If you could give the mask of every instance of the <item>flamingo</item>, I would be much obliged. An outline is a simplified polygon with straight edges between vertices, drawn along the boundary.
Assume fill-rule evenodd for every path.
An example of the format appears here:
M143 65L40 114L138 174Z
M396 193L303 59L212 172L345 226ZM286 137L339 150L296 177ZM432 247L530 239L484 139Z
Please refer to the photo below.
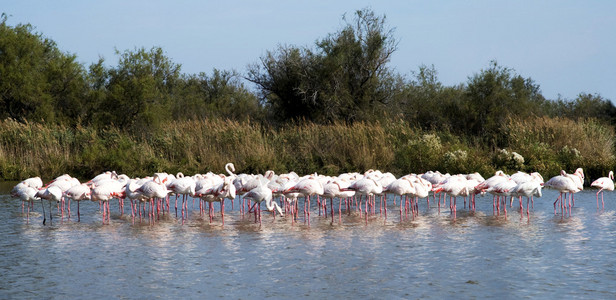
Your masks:
M410 175L406 175L392 182L384 188L386 191L386 193L393 194L394 200L397 194L400 198L400 215L402 219L402 208L403 204L402 197L415 193L415 188L413 183L411 180ZM415 214L415 210L413 205L413 217ZM387 210L385 210L385 217L387 217ZM405 209L406 211L406 204Z
M474 173L467 174L466 177L467 180L475 180L480 183L486 180L478 172L474 172Z
M432 189L432 184L428 181L419 176L415 175L411 176L411 181L414 185L415 190L413 194L412 195L417 198L426 198L427 200L427 204L429 207L429 193Z
M83 184L77 185L70 188L66 191L64 192L64 196L67 198L74 200L72 201L77 201L78 207L78 222L80 222L80 204L81 200L90 200L91 195L91 191L90 187L86 184L85 183ZM70 208L70 203L69 206Z
M497 197L497 199L502 198L503 205L505 214L507 213L506 204L506 198L511 195L511 190L517 186L517 184L511 178L507 178L507 180L503 180L493 185L485 191ZM500 214L500 205L502 201L498 200L497 210Z
M477 176L472 176L466 175L466 180L467 178L466 184L469 194L469 208L473 211L475 211L476 207L476 194L479 194L478 193L475 189L475 187L481 183L480 179L482 178L481 175ZM466 207L466 197L465 199L465 209Z
M277 203L273 201L273 197L272 190L265 185L262 184L257 187L244 194L244 199L250 200L254 202L253 207L258 204L258 208L255 208L255 223L257 219L257 213L260 226L262 222L260 216L261 208L261 202L265 201L267 210L270 211L277 210L281 216L284 216L280 207Z
M27 219L29 222L29 217L30 207L33 203L34 200L38 200L36 194L38 190L35 188L22 181L13 188L11 192L11 197L20 199L22 203L22 214L23 212L25 203L27 207Z
M323 195L324 191L323 187L319 180L314 175L310 175L305 178L289 189L285 190L285 194L289 193L294 192L302 194L305 198L304 203L304 211L305 219L310 225L310 197L314 195L318 196ZM308 205L308 210L306 209L306 205Z
M166 176L159 173L156 173L152 180L146 182L138 188L137 188L136 192L141 193L145 198L150 200L150 206L151 212L150 216L153 221L154 217L155 202L154 204L155 199L162 199L167 196L168 192L165 182L167 180ZM156 206L157 211L159 206Z
M230 175L227 177L230 177L232 182L233 184L233 182L237 176L234 172L236 171L234 165L235 164L228 162L225 166L225 168L226 172ZM234 199L231 199L232 209L233 211L234 207Z
M140 205L141 202L144 202L148 199L144 197L142 193L138 192L137 189L142 185L150 179L130 179L126 185L124 191L125 198L130 199L131 203L131 214L134 225L136 205ZM141 218L141 211L142 210L138 209L139 215ZM136 200L139 201L137 204L134 203Z
M451 176L449 173L443 174L438 171L434 172L435 171L428 171L420 176L422 178L430 182L433 187L438 185L445 181L447 178ZM439 200L438 205L440 210L440 194L439 196ZM436 192L433 196L435 201L436 201Z
M74 178L67 174L64 174L51 181L46 187L56 186L59 187L62 192L62 194L72 187L80 184L78 179ZM59 209L61 210L61 217L64 218L64 210L65 204L64 197L61 197L59 201L60 205ZM68 210L68 215L70 219L70 203L69 201Z
M450 208L455 220L457 210L456 201L456 196L461 196L465 197L470 195L470 190L467 184L467 180L465 176L461 175L453 175L439 185L434 188L434 192L438 193L442 191L450 196ZM452 197L453 199L453 205L452 202Z
M22 183L37 190L41 189L43 185L43 183L40 177L33 177L25 179L20 183Z
M509 176L502 171L500 170L499 170L495 172L495 175L482 182L475 187L475 193L482 193L482 195L490 188L501 182L508 180L510 180ZM493 210L496 210L497 206L497 201L496 203L497 198L495 195L493 198Z
M212 221L213 213L212 208L213 210L212 203L215 202L221 202L221 215L222 225L224 225L224 200L229 199L233 200L236 196L236 191L231 177L225 177L222 183L208 190L203 193L197 195L204 200L209 203L209 210L210 224Z
M518 184L520 184L529 181L535 181L539 183L544 183L543 178L540 173L536 172L528 173L520 171L518 171L510 176L510 178L516 182Z
M109 201L116 197L125 197L125 184L119 181L115 180L102 180L97 183L92 185L91 190L91 196L90 200L94 202L98 202L102 205L103 225L106 219L110 223L110 216Z
M90 185L93 184L97 184L98 182L99 181L104 180L113 179L117 178L117 173L114 171L107 171L100 174L99 174L86 183Z
M570 193L574 193L580 190L578 186L571 177L567 176L567 173L562 169L560 175L554 176L543 185L547 187L553 188L559 191L559 196L554 203L554 212L556 215L556 204L560 199L561 203L561 213L564 207L566 209L566 197L565 199L565 203L563 203L563 194ZM569 214L571 214L570 207L571 209L571 204L569 204Z
M176 194L175 207L175 213L177 219L177 195L182 195L182 207L181 211L183 221L185 216L184 212L186 207L185 205L187 196L194 197L196 193L196 180L192 177L185 177L180 171L175 178L167 187L170 191Z
M42 200L44 199L49 201L50 217L50 222L51 220L52 222L53 218L51 211L51 202L54 201L57 203L61 202L62 196L62 190L57 186L50 186L46 188L43 188L36 193L35 197L39 198ZM43 225L45 225L46 220L45 216L44 205L42 205L43 207L43 217L44 215Z
M599 178L591 183L591 186L599 188L599 190L596 194L597 200L597 209L599 208L598 203L598 194L601 193L602 197L602 209L604 209L603 192L604 190L613 191L614 189L614 175L613 171L610 171L608 177L603 177Z
M571 193L571 197L570 202L573 201L573 204L569 206L575 206L575 202L574 193L583 190L584 175L583 170L582 168L577 168L575 172L572 174L566 174L567 177L571 178L576 185L579 190L575 192Z
M378 174L371 174L370 169L362 178L352 183L346 190L355 191L357 195L361 195L360 196L359 210L361 215L361 196L365 195L366 197L365 219L367 224L368 205L372 196L383 193L383 187L378 179Z
M531 181L541 185L542 184L544 183L544 180L540 173L536 172L528 173L520 171L517 172L509 177L519 185L523 183L529 182ZM531 193L530 198L530 202L533 207L534 203L533 196Z
M479 184L475 187L475 190L482 193L487 192L485 191L491 187L492 187L501 182L505 181L509 179L509 176L504 173L504 172L499 170L495 172L495 175L487 179Z
M297 211L296 209L297 205L297 201L301 194L297 192L293 192L289 191L297 184L296 178L291 178L282 184L280 190L276 191L277 193L281 192L284 196L286 201L285 204L285 214L287 211L287 207L292 216L291 221L292 219L292 224L296 219L297 215Z
M527 197L527 216L529 213L529 199L534 196L542 197L542 183L535 180L530 180L528 181L517 184L514 188L510 190L511 195L515 195L520 197L520 208L522 213L522 209L523 210L521 197L523 196Z
M323 186L323 196L325 199L329 198L330 202L332 222L333 223L334 214L333 209L333 198L339 198L339 222L341 222L341 204L343 198L349 198L355 196L355 191L344 191L343 189L347 188L351 184L343 180L338 178L334 178L329 181Z

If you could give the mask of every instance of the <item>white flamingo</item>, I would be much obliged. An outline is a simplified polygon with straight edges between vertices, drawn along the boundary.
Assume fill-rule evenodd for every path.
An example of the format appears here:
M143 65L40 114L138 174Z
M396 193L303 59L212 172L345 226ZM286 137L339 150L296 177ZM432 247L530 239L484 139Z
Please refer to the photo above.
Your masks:
M270 211L277 210L281 216L285 216L284 215L280 207L277 203L273 201L273 195L271 190L267 186L262 184L243 195L245 199L250 200L254 202L253 206L250 210L255 209L254 213L255 215L255 223L257 220L257 215L260 224L262 223L261 218L261 203L265 200L267 210Z
M28 178L22 181L21 183L22 183L37 190L41 189L43 185L43 183L40 177L37 176L37 177Z
M35 200L39 200L36 196L38 190L35 188L22 181L13 188L11 192L11 197L15 198L19 198L22 203L22 215L24 210L24 203L27 207L27 220L29 223L29 216L30 208Z
M405 211L406 213L407 209L407 205L408 201L403 201L403 196L407 197L415 192L415 186L411 180L410 175L406 175L392 182L384 188L387 194L393 194L394 201L395 203L395 197L398 196L400 197L400 215L402 218L402 209L404 203ZM412 209L413 217L415 216L415 205L412 205ZM387 209L385 209L385 217L387 217Z
M197 194L197 196L209 203L209 213L210 223L212 222L213 214L213 209L212 202L221 202L221 215L222 225L224 225L224 200L229 199L233 200L236 196L236 191L231 177L225 177L222 183L200 194Z
M319 196L323 195L324 191L323 187L320 181L319 181L315 175L311 175L301 180L295 185L284 192L286 194L295 192L300 194L304 196L304 211L305 221L307 220L308 224L310 224L310 197L315 195Z
M601 193L602 197L602 209L604 209L604 205L603 194L604 190L613 191L614 189L614 175L613 171L609 171L608 177L603 177L599 178L591 183L591 186L599 188L599 190L596 194L597 200L597 209L599 208L598 203L598 194Z
M570 206L575 206L575 201L574 194L582 190L583 190L584 175L583 170L582 168L577 168L575 172L572 174L566 174L567 177L571 178L576 185L578 189L579 190L571 193L570 202L573 202L572 204L570 203Z
M42 199L48 200L49 202L50 216L50 222L51 220L52 222L53 218L51 211L51 203L52 201L58 203L61 201L63 192L62 191L59 186L48 186L50 187L43 188L36 193L35 197ZM46 220L45 216L44 205L43 206L43 217L44 215L43 225L45 225Z
M182 205L181 212L182 220L186 219L185 218L185 210L187 213L187 204L186 199L188 196L193 197L196 195L196 182L193 177L185 176L180 171L175 178L167 187L169 191L174 193L176 195L175 204L175 213L177 219L177 205L178 195L182 195Z
M109 202L114 198L125 197L125 184L116 180L101 180L97 184L93 184L91 188L91 196L90 200L94 202L99 202L102 207L102 220L105 225L105 221L110 222L110 213Z
M571 177L567 176L567 173L562 169L560 175L554 176L544 184L545 187L549 187L555 189L559 191L559 196L554 203L554 212L556 215L556 204L560 199L561 210L561 214L565 208L566 210L566 193L574 193L580 191L578 186ZM569 204L569 214L571 214L571 201ZM563 194L565 195L563 201Z
M151 220L154 220L154 214L158 215L159 209L157 199L163 199L167 196L168 192L165 182L167 178L163 175L156 173L152 180L147 181L136 190L138 192L142 194L145 198L149 199L150 203L150 215Z
M521 213L523 209L522 202L522 196L527 197L527 216L529 213L529 206L530 198L534 196L542 197L542 183L535 180L530 180L518 184L510 191L512 195L520 197L520 207Z
M78 206L78 222L80 222L80 202L83 200L90 200L91 194L91 189L89 185L85 183L83 184L77 185L70 188L66 191L64 193L65 198L67 198L77 202ZM70 206L70 201L69 203L69 208Z
M453 175L443 182L434 188L434 193L444 192L450 196L450 210L454 216L455 219L457 211L456 198L460 196L466 197L470 195L470 190L467 184L467 178L463 175Z
M323 186L323 196L325 199L330 198L330 207L331 211L332 223L333 223L334 214L333 209L333 199L338 197L339 203L339 222L341 222L341 211L342 199L347 199L355 195L355 191L343 191L351 184L344 180L337 178L333 178Z

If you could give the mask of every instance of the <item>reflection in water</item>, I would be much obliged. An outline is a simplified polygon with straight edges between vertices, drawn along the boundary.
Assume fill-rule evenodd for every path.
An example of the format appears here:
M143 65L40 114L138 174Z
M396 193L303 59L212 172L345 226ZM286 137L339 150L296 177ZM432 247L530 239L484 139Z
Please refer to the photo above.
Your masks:
M441 298L532 297L555 298L565 290L574 297L601 298L612 296L611 284L616 276L616 261L612 254L616 246L616 205L607 200L605 210L597 211L593 191L578 193L571 218L554 215L552 203L557 193L547 190L528 215L510 207L507 214L493 214L491 197L478 198L476 213L461 209L454 220L448 209L440 211L434 205L429 209L420 201L420 216L400 219L399 214L389 213L388 218L371 216L368 220L356 213L342 215L342 222L313 213L310 226L300 217L296 223L264 212L262 225L255 224L252 216L242 216L237 210L226 212L224 227L216 217L213 223L193 212L185 224L167 215L154 224L144 221L133 225L130 217L113 210L111 224L102 226L98 207L82 205L82 222L56 218L51 226L41 225L42 217L36 206L27 224L19 203L5 195L0 196L0 235L0 248L5 263L0 266L0 295L4 298L111 298L189 297L262 298L358 298ZM389 212L398 212L392 204Z

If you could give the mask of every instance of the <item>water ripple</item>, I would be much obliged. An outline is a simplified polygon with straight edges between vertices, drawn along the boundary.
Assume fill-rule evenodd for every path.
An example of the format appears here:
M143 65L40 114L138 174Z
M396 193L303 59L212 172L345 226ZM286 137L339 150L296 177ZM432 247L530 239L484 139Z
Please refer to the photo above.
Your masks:
M493 213L491 198L478 198L476 213L460 209L455 220L446 209L439 212L434 205L429 209L421 202L419 216L402 220L392 204L388 219L378 216L367 219L355 212L342 217L342 222L319 216L314 207L310 227L301 217L293 225L288 218L274 218L264 212L262 225L255 224L252 216L243 217L236 211L227 211L223 227L216 217L213 224L193 211L185 225L168 214L155 224L135 222L112 208L112 223L104 226L96 204L82 205L82 223L60 218L57 214L47 226L43 226L40 205L35 205L28 221L21 211L21 204L5 195L0 195L0 247L4 263L0 265L0 298L198 298L377 298L397 299L420 298L555 298L564 295L574 298L615 298L612 284L616 279L616 259L612 257L616 244L616 204L607 198L605 210L597 210L593 191L578 193L571 217L553 213L552 203L557 194L547 189L528 215L510 207L506 215Z

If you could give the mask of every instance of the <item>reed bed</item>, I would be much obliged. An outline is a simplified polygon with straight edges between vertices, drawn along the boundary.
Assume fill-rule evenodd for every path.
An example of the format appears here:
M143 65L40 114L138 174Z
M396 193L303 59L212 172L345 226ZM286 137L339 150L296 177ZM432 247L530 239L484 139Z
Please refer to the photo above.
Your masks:
M173 173L180 171L189 174L211 171L222 172L225 162L234 162L238 172L261 173L271 169L277 172L295 171L300 174L317 173L334 175L344 172L377 169L391 172L398 176L413 172L417 173L433 170L455 173L468 173L477 171L490 176L497 168L512 172L518 169L541 172L545 176L556 175L562 168L569 171L582 166L590 178L605 176L614 166L614 131L612 127L593 120L574 121L567 119L542 117L528 120L509 120L504 130L507 138L507 149L491 149L473 139L457 136L445 131L426 131L412 127L402 120L385 123L367 123L319 125L310 123L273 129L254 122L242 122L212 119L193 121L181 121L164 124L160 130L132 135L115 128L100 129L81 127L76 128L17 121L8 119L0 122L0 178L4 180L18 180L33 176L49 178L68 173L84 178L89 178L105 170L113 170L133 176L142 176L162 171ZM523 156L523 162L512 163L502 158L502 153L514 153Z

